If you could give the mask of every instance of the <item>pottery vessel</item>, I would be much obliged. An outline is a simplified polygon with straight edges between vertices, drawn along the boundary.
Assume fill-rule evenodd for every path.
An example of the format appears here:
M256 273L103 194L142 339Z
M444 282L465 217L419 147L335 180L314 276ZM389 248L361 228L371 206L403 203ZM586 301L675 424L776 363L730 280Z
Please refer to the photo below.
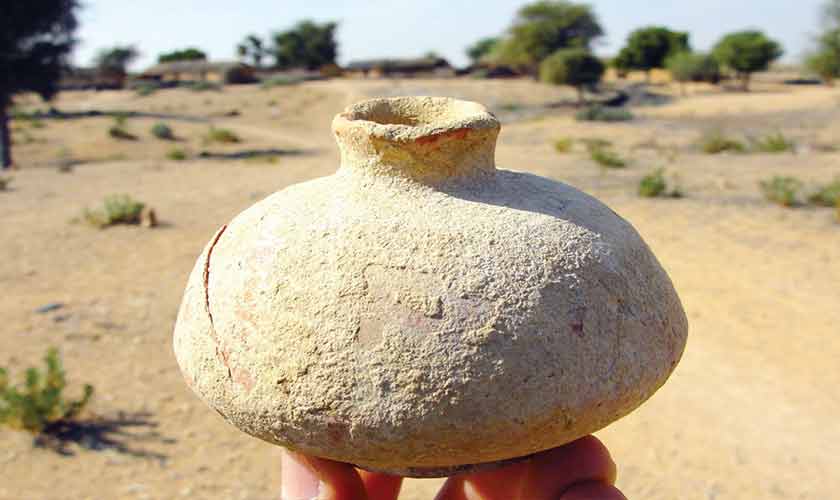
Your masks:
M175 355L189 385L210 406L244 432L290 449L371 469L409 476L437 476L497 464L566 443L598 430L635 409L663 384L680 359L686 341L687 320L671 281L634 228L601 202L563 183L529 174L495 168L494 149L500 126L495 117L479 104L444 98L408 97L360 102L334 118L333 129L341 154L341 165L334 175L291 186L257 203L220 228L202 252L189 279L174 334Z

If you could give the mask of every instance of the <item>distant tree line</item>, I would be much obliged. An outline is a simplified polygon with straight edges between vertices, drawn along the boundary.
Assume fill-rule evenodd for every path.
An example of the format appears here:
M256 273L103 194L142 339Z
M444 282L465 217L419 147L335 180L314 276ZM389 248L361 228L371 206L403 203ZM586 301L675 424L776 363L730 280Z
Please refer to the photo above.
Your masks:
M275 32L266 40L255 34L248 34L236 48L237 54L241 59L249 62L258 68L262 68L264 61L269 60L271 68L278 69L302 68L313 70L329 65L335 65L338 52L338 44L335 37L335 33L338 26L335 22L316 23L310 20L305 20L298 23L288 30Z

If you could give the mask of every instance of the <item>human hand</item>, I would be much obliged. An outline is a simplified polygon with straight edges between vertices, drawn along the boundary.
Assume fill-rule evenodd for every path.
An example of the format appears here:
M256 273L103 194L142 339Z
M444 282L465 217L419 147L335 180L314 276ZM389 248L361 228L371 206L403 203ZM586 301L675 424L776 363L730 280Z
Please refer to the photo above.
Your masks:
M489 471L454 476L447 479L435 500L626 500L625 496L613 486L616 476L616 467L604 445L592 435L558 448L545 451L517 463ZM403 478L356 469L353 465L303 455L284 450L282 461L282 487L281 500L397 500Z

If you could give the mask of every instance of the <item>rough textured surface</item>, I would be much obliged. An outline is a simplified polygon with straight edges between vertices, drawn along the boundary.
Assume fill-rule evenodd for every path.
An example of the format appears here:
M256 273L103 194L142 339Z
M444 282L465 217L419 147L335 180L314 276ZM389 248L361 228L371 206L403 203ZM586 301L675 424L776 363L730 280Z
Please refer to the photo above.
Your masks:
M333 126L342 154L342 166L335 175L289 187L246 210L218 232L198 260L187 287L175 331L175 354L189 384L208 404L245 432L293 449L369 468L425 476L430 470L508 459L559 445L597 430L633 410L662 385L678 361L686 341L687 321L670 281L635 230L603 204L567 185L532 175L495 169L492 155L499 124L478 104L434 98L403 98L362 103L337 116Z

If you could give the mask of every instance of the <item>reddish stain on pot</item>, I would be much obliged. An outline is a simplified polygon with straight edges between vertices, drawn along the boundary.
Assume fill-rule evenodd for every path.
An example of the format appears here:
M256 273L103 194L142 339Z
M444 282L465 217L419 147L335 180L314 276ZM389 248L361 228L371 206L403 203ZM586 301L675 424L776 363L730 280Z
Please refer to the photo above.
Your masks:
M458 140L464 139L470 130L467 128L461 128L450 131L421 137L420 137L415 140L416 143L422 145L427 145L432 144L444 138L450 138Z

